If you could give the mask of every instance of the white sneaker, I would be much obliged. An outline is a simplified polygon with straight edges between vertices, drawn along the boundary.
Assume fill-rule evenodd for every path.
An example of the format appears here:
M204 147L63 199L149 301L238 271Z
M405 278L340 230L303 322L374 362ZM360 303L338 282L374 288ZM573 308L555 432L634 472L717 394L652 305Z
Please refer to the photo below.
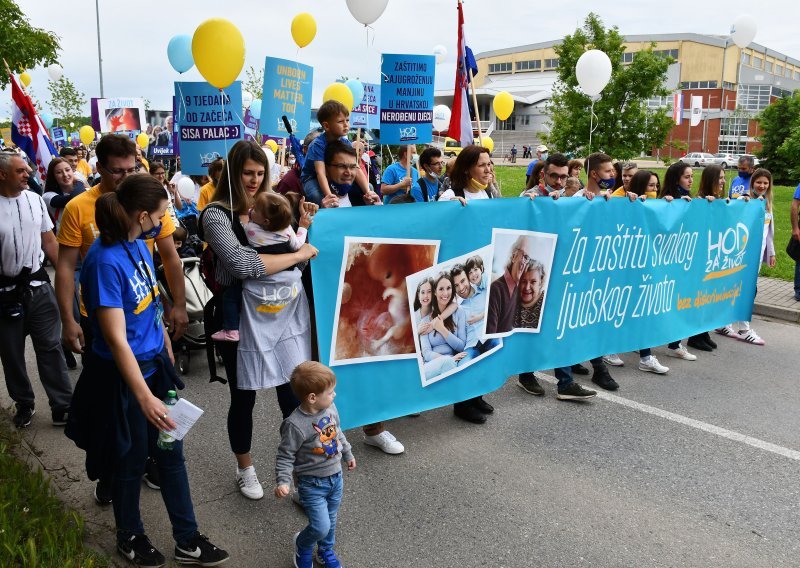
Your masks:
M244 496L250 499L257 500L262 498L264 494L263 488L258 480L254 466L251 465L244 469L237 469L236 478L240 491Z
M618 367L624 366L623 360L616 354L610 354L603 356L603 360L607 365L616 366L620 366Z
M385 453L394 455L404 453L404 447L392 434L387 431L384 431L379 434L372 436L365 436L364 440L366 444L379 448Z
M687 349L681 344L675 349L668 348L667 353L669 356L689 361L694 361L697 359L696 355L689 353Z
M716 333L724 336L729 337L735 338L735 332L730 324L714 330Z
M765 345L765 341L752 329L748 329L746 330L741 330L735 334L736 338L748 343L761 346Z
M661 364L660 363L655 356L651 355L640 359L639 366L639 370L659 374L666 374L669 370L669 368Z

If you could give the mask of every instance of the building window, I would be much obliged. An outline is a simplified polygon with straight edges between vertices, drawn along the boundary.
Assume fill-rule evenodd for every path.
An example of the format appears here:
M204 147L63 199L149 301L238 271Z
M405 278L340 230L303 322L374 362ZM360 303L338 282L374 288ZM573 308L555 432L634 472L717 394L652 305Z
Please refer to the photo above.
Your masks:
M727 82L723 82L723 89L728 90L735 90L735 86L733 83Z
M506 62L502 63L489 63L489 73L504 73L511 72L512 68L511 62Z
M747 137L748 133L749 118L745 117L730 117L726 118L722 118L720 125L720 136Z
M783 65L776 65L775 68L775 74L779 76L782 76L784 71L784 69Z
M724 140L719 140L718 153L727 153L737 155L746 153L746 141Z
M791 78L792 74L792 73L791 69L787 67L785 71L785 75L783 75L787 78Z
M762 66L763 62L762 58L757 57L753 57L753 67L757 69L762 69Z
M714 80L715 81L702 81L680 82L680 89L714 89L718 88L718 81ZM725 83L729 86L725 88L733 88L733 84L727 83Z
M520 61L516 62L516 71L524 71L541 70L541 60L527 60L525 61Z
M560 62L559 58L555 58L551 59L545 59L544 62L544 68L547 69L554 69L559 67L559 62Z
M737 108L752 111L761 111L769 105L772 93L772 89L770 85L740 85L737 94Z
M665 58L671 58L677 61L678 57L678 53L679 53L678 49L672 49L670 50L654 50L653 53L657 56Z
M654 108L654 109L671 107L673 100L671 95L667 96L658 96L648 99L647 104L648 108Z
M774 65L773 62L768 62L770 61L766 62L766 66L765 70L770 73L773 72Z
M800 72L799 70L795 70L794 73L794 80L800 80Z
M622 55L622 62L623 64L627 64L632 63L634 55L634 52L624 52Z
M749 66L751 63L751 56L752 55L743 53L742 56L742 63Z

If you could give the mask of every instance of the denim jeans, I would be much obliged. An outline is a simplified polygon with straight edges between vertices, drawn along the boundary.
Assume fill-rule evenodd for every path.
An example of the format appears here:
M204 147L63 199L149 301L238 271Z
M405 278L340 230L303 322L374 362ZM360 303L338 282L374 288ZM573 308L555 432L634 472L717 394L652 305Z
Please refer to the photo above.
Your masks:
M223 329L228 330L239 330L240 315L242 299L242 288L241 281L237 281L224 290L222 298L223 322Z
M465 366L469 361L477 358L488 351L499 345L500 341L499 339L489 339L483 342L478 342L474 347L466 348L465 349L466 356L457 363L459 367Z
M305 199L320 206L324 196L319 184L318 180L315 175L314 177L308 178L302 180L303 186L303 190L305 194Z
M131 536L145 534L140 512L140 493L147 455L155 459L159 472L162 497L170 519L174 541L179 543L187 541L197 533L198 529L191 499L188 478L183 455L183 442L175 440L172 450L164 450L157 447L158 430L145 419L138 402L130 395L126 417L130 429L131 447L127 454L119 460L115 468L112 484L112 502L116 524L118 540L124 540Z
M319 548L326 549L332 548L335 543L335 528L343 491L342 472L326 477L298 476L297 486L300 502L304 509L309 520L308 526L299 533L296 541L299 549L306 550L317 544Z
M800 262L797 262L795 268L794 283L794 287L795 299L800 299Z
M429 361L424 363L423 368L426 379L431 379L456 368L457 364L451 355L442 355Z

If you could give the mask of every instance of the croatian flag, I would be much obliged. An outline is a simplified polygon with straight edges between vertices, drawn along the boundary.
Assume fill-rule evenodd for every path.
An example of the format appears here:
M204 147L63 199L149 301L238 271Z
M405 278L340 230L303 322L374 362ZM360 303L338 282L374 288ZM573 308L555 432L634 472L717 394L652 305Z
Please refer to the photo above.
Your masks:
M463 148L473 143L473 132L469 109L468 87L470 80L469 70L475 75L478 70L472 51L466 44L462 3L458 2L458 26L457 67L451 117L448 129L448 137L458 140Z
M683 118L683 95L680 91L673 94L673 119L676 125L681 125Z
M10 75L12 90L12 141L27 154L30 159L36 162L39 180L44 180L51 160L58 155L48 135L47 130L37 113L30 99L19 86L14 76Z

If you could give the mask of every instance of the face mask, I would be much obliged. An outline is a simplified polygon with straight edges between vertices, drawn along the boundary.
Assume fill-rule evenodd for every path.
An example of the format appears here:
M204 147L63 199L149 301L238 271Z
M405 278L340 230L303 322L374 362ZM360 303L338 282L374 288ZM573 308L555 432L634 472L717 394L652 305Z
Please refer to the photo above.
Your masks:
M543 152L541 155L541 160L547 160L548 156L548 154L547 152Z
M331 187L338 196L342 197L348 194L351 188L353 187L352 184L338 184L333 182L329 182Z
M435 180L439 178L439 176L435 171L431 170L427 170L427 175L433 179Z
M141 240L147 240L156 238L160 234L162 227L162 223L160 222L151 229L147 231L143 231L137 238Z
M752 174L749 172L743 171L739 171L739 177L741 177L743 179L748 179L750 178Z
M615 176L607 179L600 179L596 182L601 190L609 190L613 188L616 182Z
M477 190L485 190L488 188L488 184L482 184L473 178L470 178L470 181L473 188Z
M557 191L548 184L545 184L545 188L549 195L549 193L552 193Z
M645 194L648 199L656 199L657 197L657 192L646 192Z

